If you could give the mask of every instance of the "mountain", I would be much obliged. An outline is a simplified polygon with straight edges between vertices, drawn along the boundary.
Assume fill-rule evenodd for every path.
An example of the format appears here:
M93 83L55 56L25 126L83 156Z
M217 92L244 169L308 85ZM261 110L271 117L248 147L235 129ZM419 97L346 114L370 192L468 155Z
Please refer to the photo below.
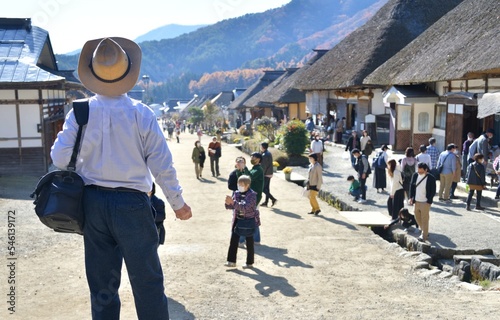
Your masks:
M150 31L145 34L138 37L134 40L137 44L146 41L152 41L157 40L170 39L175 38L183 34L189 33L208 25L187 25L171 24L166 25Z
M143 53L141 74L148 74L153 82L172 83L175 79L189 75L196 80L206 73L241 69L282 68L300 65L313 48L331 48L344 37L371 18L387 0L293 0L284 6L261 13L249 14L220 22L174 38L157 41L145 41L140 43ZM60 69L75 69L78 56L57 55ZM168 95L182 97L176 92L170 92ZM233 88L220 88L224 90Z

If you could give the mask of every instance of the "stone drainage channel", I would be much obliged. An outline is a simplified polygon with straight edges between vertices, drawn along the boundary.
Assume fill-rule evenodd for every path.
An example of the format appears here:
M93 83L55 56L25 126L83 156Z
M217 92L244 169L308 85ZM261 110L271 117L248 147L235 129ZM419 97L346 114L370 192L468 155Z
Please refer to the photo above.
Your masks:
M475 290L480 290L483 288L479 286L470 285L471 282L480 281L495 281L500 280L500 259L494 253L492 249L472 250L459 250L447 248L438 248L428 243L420 242L412 231L406 232L400 227L385 229L382 227L371 227L371 230L388 242L397 244L405 250L400 254L403 256L416 258L416 262L415 269L429 269L426 274L458 280L470 289ZM358 211L358 209L353 207L331 193L324 191L319 191L319 197L340 211ZM292 181L301 186L303 181Z

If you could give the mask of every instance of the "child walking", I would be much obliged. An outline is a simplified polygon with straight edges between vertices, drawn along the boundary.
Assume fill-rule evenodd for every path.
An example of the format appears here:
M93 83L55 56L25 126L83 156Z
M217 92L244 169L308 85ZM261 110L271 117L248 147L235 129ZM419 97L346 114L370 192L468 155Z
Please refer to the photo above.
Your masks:
M242 221L254 219L254 225L253 229L255 230L255 227L260 226L260 217L259 212L256 208L256 202L257 196L256 192L250 189L251 179L248 175L243 175L238 178L238 190L234 191L233 196L226 196L225 205L226 209L233 209L232 232L227 257L226 267L236 267L238 244L240 236L244 236L246 239L247 252L246 263L243 267L244 269L253 267L254 261L254 243L253 232L246 233L242 233L238 226L238 221L242 222Z

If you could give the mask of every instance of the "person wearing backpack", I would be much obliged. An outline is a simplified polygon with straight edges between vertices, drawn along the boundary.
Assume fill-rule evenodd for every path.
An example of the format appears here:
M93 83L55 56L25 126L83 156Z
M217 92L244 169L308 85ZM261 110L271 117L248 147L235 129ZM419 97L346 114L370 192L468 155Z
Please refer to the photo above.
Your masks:
M358 203L366 203L366 189L365 187L367 178L371 172L371 169L366 155L362 155L359 149L356 148L351 151L352 155L356 160L354 167L358 174L358 178L360 183L361 197L358 201Z
M381 188L381 192L385 192L385 188L387 187L386 176L386 172L388 156L386 151L389 149L387 145L382 145L381 150L373 160L374 175L373 178L373 187L377 189L377 194Z
M410 182L413 175L417 170L417 163L418 163L414 156L414 150L412 147L408 147L405 151L405 157L402 159L401 164L401 168L403 175L403 188L405 191L406 196L409 197Z
M466 182L469 186L469 191L468 196L466 202L466 210L469 211L471 210L470 205L475 191L477 195L476 198L476 203L475 210L485 210L485 208L481 206L482 192L486 186L485 176L484 157L481 153L476 153L473 158L475 161L468 166L466 178Z

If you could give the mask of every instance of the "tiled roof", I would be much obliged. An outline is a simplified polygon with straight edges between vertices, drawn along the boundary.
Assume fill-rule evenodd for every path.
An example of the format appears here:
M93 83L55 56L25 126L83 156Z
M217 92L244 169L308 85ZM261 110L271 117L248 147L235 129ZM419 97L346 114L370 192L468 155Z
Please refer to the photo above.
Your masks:
M64 80L64 77L59 76L47 70L58 70L51 47L48 32L38 27L32 26L30 19L16 19L0 18L0 82L16 83L25 82L40 82Z

